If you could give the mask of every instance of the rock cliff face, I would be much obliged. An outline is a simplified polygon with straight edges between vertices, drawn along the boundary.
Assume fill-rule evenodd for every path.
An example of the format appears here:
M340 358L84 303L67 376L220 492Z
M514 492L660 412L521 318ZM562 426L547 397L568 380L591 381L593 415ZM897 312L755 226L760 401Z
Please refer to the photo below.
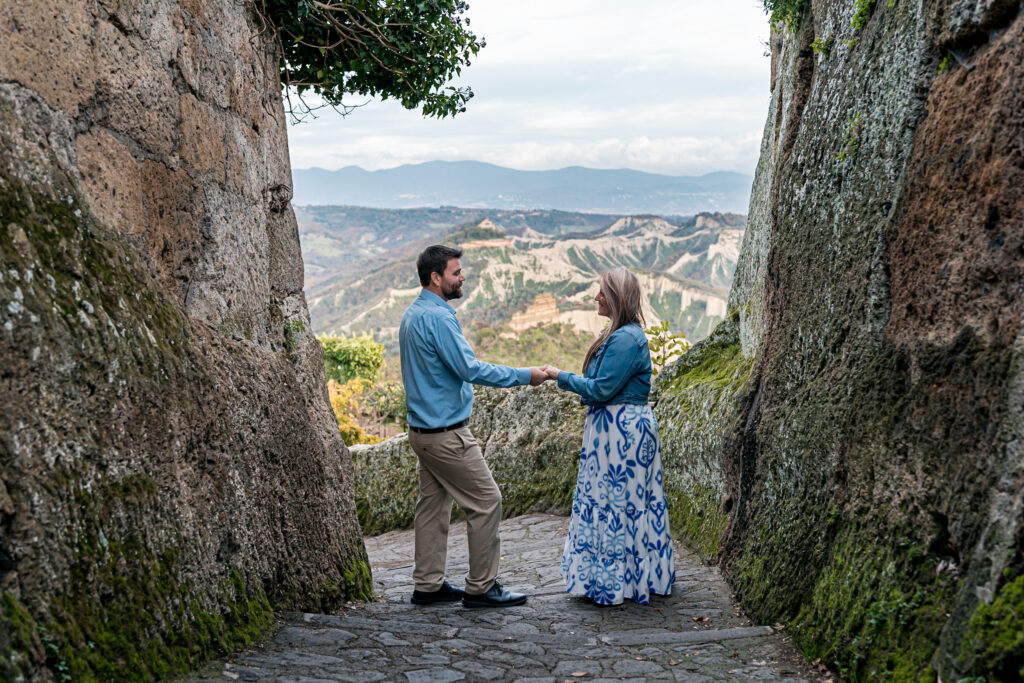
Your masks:
M1018 0L838 2L811 0L795 25L772 37L772 96L745 237L729 304L741 322L734 338L752 367L748 378L735 371L717 385L685 370L675 389L711 393L696 419L679 412L680 392L660 383L662 429L702 430L707 407L728 398L711 436L722 444L717 458L678 459L692 485L710 487L709 503L684 516L707 552L716 552L745 607L762 620L782 621L809 657L818 657L851 678L940 676L947 681L975 675L1009 680L1024 674L1024 499L1024 335L1021 324L1024 272L1024 20ZM696 347L684 362L691 367L721 361L723 345ZM725 533L701 535L699 522L711 516Z
M53 4L28 0L0 5L0 537L0 679L45 676L126 680L167 676L215 653L248 642L273 620L270 606L318 609L370 594L368 569L354 511L351 469L326 397L321 349L308 330L299 242L291 208L288 157L275 56L245 4L158 0Z

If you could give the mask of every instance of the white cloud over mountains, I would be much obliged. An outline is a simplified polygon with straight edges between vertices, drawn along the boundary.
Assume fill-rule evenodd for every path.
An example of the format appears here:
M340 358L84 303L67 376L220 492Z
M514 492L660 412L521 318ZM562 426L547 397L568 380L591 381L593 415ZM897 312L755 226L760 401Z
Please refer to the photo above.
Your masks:
M478 160L521 169L548 169L573 165L695 175L721 169L753 174L767 108L769 63L763 52L769 25L758 0L721 0L711 3L688 0L641 0L633 4L600 0L469 0L472 28L488 42L461 80L476 92L467 112L449 120L426 119L391 102L371 102L346 118L322 109L318 119L288 128L294 168L360 166L371 170L431 160Z

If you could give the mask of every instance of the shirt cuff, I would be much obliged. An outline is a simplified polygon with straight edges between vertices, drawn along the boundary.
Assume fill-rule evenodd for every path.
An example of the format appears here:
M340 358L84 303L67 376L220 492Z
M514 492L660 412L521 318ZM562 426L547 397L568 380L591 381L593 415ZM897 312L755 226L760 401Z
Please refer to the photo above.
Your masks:
M518 379L520 385L530 385L532 373L531 368L518 368L517 371L519 375Z
M558 387L564 390L569 390L569 379L573 373L564 370L559 372L558 379Z

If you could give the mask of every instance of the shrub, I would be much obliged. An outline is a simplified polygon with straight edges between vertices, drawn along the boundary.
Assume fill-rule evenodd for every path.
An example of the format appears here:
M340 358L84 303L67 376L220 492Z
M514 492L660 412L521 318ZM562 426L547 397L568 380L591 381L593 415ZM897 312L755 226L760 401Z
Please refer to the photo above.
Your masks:
M384 361L384 347L375 341L370 333L359 336L348 337L344 336L336 337L322 335L317 337L324 349L325 372L328 380L334 379L342 384L356 378L363 378L372 383L378 380Z
M336 417L341 435L346 445L379 443L380 438L367 434L357 420L361 410L361 400L371 383L363 378L355 378L343 384L333 379L328 381L328 391L331 405Z
M783 23L790 31L795 30L807 9L810 7L810 0L762 0L765 11L770 15L770 20L773 25Z

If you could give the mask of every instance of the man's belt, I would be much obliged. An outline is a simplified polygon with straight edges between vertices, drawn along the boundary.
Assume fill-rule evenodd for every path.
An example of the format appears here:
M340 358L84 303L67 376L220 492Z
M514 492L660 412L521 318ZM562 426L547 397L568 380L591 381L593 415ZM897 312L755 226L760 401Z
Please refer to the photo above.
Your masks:
M431 434L444 432L462 428L468 424L468 419L445 427L435 428L421 428L410 425L409 430L421 434Z

